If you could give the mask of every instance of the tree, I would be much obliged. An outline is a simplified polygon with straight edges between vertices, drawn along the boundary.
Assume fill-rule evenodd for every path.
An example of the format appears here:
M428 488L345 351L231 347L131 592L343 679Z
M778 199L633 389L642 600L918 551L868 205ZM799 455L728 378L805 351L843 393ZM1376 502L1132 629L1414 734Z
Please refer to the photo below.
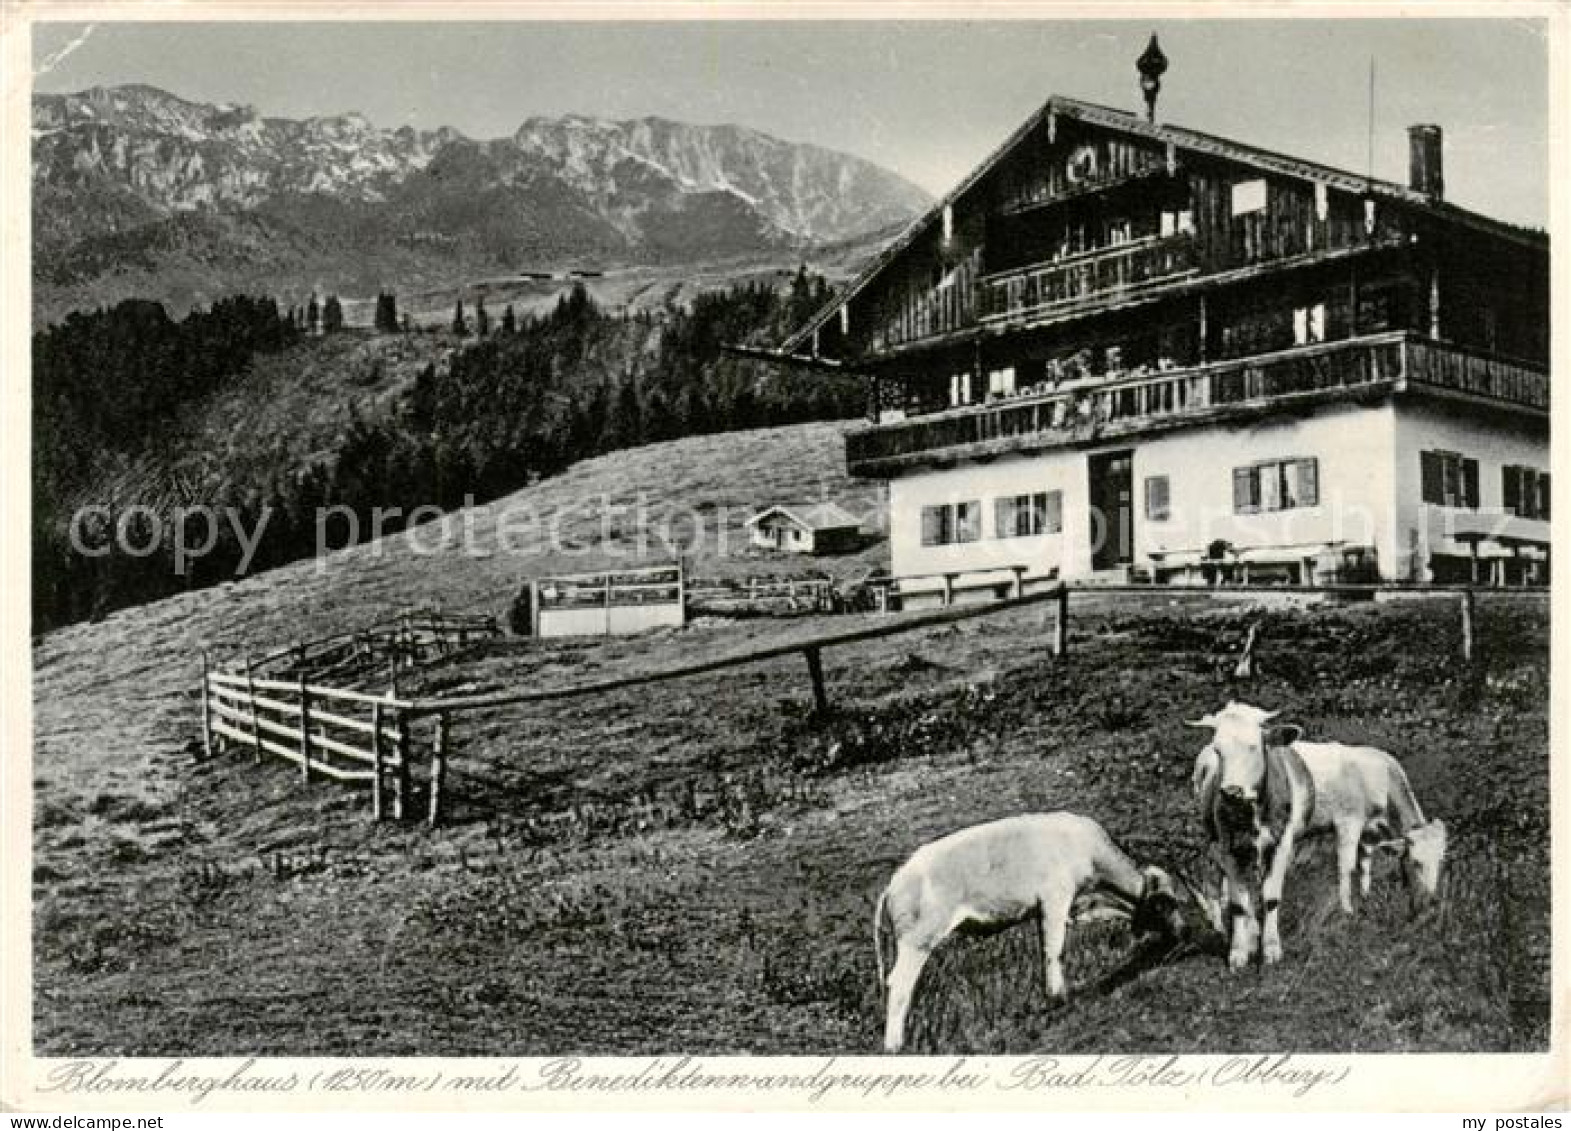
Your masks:
M482 298L477 300L476 317L476 330L479 337L484 338L489 335L490 327L490 320Z
M170 469L172 453L162 440L186 404L204 397L243 376L255 355L283 350L296 336L274 300L232 295L175 323L159 304L132 299L108 309L73 314L62 324L34 332L33 361L37 392L33 406L33 491L34 613L41 628L215 580L222 568L223 543L178 574L162 551L140 559L119 555L87 560L68 543L70 497L93 484L101 459L109 468L137 456ZM164 511L152 525L140 511L128 529L134 544L155 540L157 523L170 516ZM192 488L179 473L170 473L180 499L189 501Z
M597 440L599 451L611 451L640 444L642 437L642 416L634 374L630 371L624 374L603 413L603 426Z
M319 332L320 320L320 310L316 296L313 291L306 307L306 318L307 332L314 336Z
M330 295L327 299L322 312L322 329L324 334L336 332L342 330L344 324L342 307L337 295Z
M817 306L811 282L808 276L805 264L802 264L792 281L788 307L788 318L793 328L803 324L816 312Z
M657 390L652 392L646 397L642 414L642 436L645 443L655 442L677 438L682 434L671 406L662 394Z
M457 348L441 370L423 359L406 398L390 398L368 420L355 419L333 450L302 468L291 458L281 468L231 469L239 495L224 501L254 519L264 505L273 508L267 536L249 568L279 565L314 552L316 507L342 501L365 519L372 507L416 501L456 506L472 491L482 503L554 474L597 451L718 430L860 414L866 408L855 378L770 372L722 353L726 342L777 339L787 330L793 298L804 308L822 298L823 280L808 274L799 285L739 285L693 301L614 317L600 310L580 285L538 316L508 308L488 323L504 331ZM233 575L240 548L226 540L183 577L170 571L170 557L84 559L66 543L71 501L95 483L101 457L179 461L184 450L163 440L185 405L243 377L254 354L285 349L295 338L287 313L268 300L230 298L175 323L157 303L132 301L34 333L34 602L40 625L55 624ZM313 307L293 310L295 327L322 327L322 300L313 294ZM457 332L472 335L477 315L458 300L453 313ZM391 293L377 294L377 323L401 316Z
M374 323L376 330L383 333L396 333L399 328L399 318L397 313L395 296L389 292L378 292Z
M451 329L454 334L461 337L468 335L468 325L465 315L463 302L460 298L456 303L454 316Z

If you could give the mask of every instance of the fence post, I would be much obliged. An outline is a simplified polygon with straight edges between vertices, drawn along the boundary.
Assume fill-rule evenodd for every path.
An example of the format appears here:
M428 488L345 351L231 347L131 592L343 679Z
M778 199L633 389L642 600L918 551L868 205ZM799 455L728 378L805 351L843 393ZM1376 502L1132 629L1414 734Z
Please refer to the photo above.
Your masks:
M821 714L828 713L829 703L824 682L820 649L814 645L803 649L811 679L816 711Z
M1016 565L1011 568L1013 576L1013 580L1011 593L1012 597L1017 600L1023 596L1023 576L1027 567Z
M1461 638L1462 659L1465 664L1473 664L1475 657L1475 592L1472 588L1463 589L1461 604Z
M449 720L448 713L444 711L437 714L437 726L432 758L429 798L428 825L435 828L440 821L446 770Z
M1068 632L1069 588L1061 582L1056 599L1056 613L1053 636L1052 651L1055 656L1061 657L1067 655Z
M254 753L254 761L260 765L263 755L259 723L259 714L256 699L256 690L254 680L254 662L248 653L246 661L246 673L249 710L252 728L252 741Z
M373 819L379 821L383 820L385 807L384 794L385 748L382 730L383 724L383 709L381 703L374 703L372 710L372 746L373 764L372 797Z
M301 762L301 783L310 783L311 744L310 739L310 698L305 678L302 674L298 679L298 688L300 712L300 725L299 729Z
M393 815L395 820L403 820L407 812L411 788L410 762L411 752L411 740L410 736L411 718L407 712L401 710L396 713L398 760L395 775L393 805Z
M201 691L202 699L202 710L201 719L204 754L206 758L212 758L214 742L211 723L211 714L208 652L204 649L201 654L202 666Z
M946 608L950 607L953 603L954 595L954 585L955 575L950 573L945 573L943 577L942 606Z

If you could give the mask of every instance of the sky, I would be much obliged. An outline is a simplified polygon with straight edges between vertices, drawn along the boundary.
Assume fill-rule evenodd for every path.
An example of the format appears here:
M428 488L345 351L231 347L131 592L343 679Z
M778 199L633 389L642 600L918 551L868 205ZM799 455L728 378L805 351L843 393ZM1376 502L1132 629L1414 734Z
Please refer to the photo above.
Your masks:
M1544 25L1533 20L1144 20L1140 20L376 23L124 23L36 25L34 90L53 93L128 82L148 83L194 101L249 103L266 116L300 117L358 110L378 126L453 127L477 139L510 135L528 116L573 113L618 119L654 115L698 123L730 122L864 156L939 194L955 184L1052 93L1134 110L1141 107L1134 62L1154 31L1170 61L1158 108L1159 119L1360 172L1368 165L1370 63L1376 64L1374 176L1406 181L1408 124L1433 121L1444 128L1447 199L1499 218L1543 228L1548 223L1548 56Z

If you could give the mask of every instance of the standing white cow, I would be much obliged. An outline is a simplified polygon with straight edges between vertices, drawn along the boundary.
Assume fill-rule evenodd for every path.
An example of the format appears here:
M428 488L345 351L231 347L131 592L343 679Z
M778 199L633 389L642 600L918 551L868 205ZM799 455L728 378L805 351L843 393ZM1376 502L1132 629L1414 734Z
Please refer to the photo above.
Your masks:
M1390 754L1376 748L1300 741L1301 727L1268 725L1278 714L1232 701L1220 711L1188 724L1213 729L1212 738L1197 758L1192 779L1201 821L1210 839L1220 850L1225 878L1224 898L1233 919L1229 962L1235 969L1248 963L1258 941L1264 962L1277 962L1282 956L1278 916L1284 882L1299 837L1328 830L1336 836L1340 904L1351 913L1353 875L1358 871L1363 894L1369 893L1372 848L1393 847L1403 855L1403 877L1426 897L1435 893L1446 848L1447 830L1442 820L1426 821L1402 767ZM1263 923L1257 941L1249 871L1262 870Z
M1136 934L1160 933L1176 940L1187 928L1172 879L1158 867L1138 868L1095 820L1069 812L1020 815L971 827L920 847L895 873L877 903L874 925L874 944L880 975L888 990L885 1049L896 1053L903 1045L905 1024L918 979L932 952L950 933L990 933L1035 917L1042 931L1046 990L1052 999L1067 993L1061 960L1071 917L1129 917ZM896 942L896 959L886 978L881 928L887 914Z

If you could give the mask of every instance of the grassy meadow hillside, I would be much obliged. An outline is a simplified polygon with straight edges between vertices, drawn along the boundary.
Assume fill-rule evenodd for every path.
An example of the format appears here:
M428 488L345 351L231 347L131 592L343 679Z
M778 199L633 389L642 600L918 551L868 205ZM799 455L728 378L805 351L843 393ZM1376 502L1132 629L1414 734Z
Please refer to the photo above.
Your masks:
M550 308L518 315L510 306L467 305L449 330L400 332L392 310L379 331L339 330L316 337L270 300L238 297L175 321L156 303L136 302L69 318L34 335L33 609L36 631L310 556L322 545L317 519L325 512L353 514L367 531L379 515L394 516L382 529L398 531L417 508L453 509L494 500L597 454L685 436L858 416L864 393L854 380L738 359L725 346L776 340L828 295L827 284L801 270L785 280L770 276L653 310L603 310L583 286L559 288ZM192 562L183 562L172 531L183 523L184 544L207 546ZM261 549L247 558L249 533L266 521Z

